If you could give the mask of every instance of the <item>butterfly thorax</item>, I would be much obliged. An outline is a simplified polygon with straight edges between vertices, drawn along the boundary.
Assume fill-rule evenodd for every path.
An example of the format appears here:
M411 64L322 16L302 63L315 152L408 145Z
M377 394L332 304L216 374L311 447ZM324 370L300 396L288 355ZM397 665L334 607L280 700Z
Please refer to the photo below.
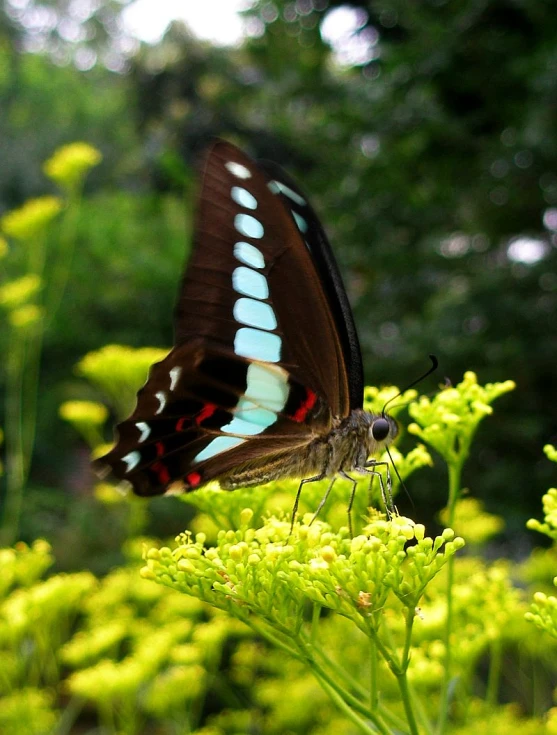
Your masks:
M283 478L308 478L314 476L332 477L343 471L354 471L364 467L368 458L381 452L398 434L398 426L390 416L370 413L360 409L355 409L345 418L338 417L333 420L333 427L329 433L314 439L304 450L278 454L262 463L253 462L237 468L219 481L224 489L251 486ZM378 425L383 431L377 432Z
M398 434L398 427L395 421L390 417L365 411L361 409L355 409L345 418L339 420L337 425L325 439L328 460L326 464L326 476L332 476L341 471L349 471L364 467L368 457L379 454ZM377 434L376 428L380 423L382 431Z

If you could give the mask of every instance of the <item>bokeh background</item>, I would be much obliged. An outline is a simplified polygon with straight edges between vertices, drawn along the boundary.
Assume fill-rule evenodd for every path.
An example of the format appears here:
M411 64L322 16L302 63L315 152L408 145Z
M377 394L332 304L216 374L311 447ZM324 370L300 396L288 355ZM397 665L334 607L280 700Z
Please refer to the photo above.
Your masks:
M225 136L255 156L275 160L295 176L321 216L337 255L358 325L368 383L406 385L427 368L429 352L439 356L440 375L420 388L432 392L445 377L456 384L467 369L477 372L480 382L514 379L518 389L498 402L494 416L483 423L474 459L466 469L465 483L490 511L504 516L509 554L518 554L533 541L523 530L525 518L538 513L541 494L552 484L552 466L542 455L543 444L556 441L557 365L557 30L552 3L541 0L427 0L421 3L384 0L345 3L332 0L173 2L96 0L4 0L0 13L0 215L54 189L40 168L57 147L78 139L101 150L104 160L89 176L77 226L77 245L70 279L55 321L46 332L40 373L37 435L20 531L24 540L43 535L58 541L60 568L82 563L71 542L77 532L98 536L99 511L92 506L87 447L57 413L61 402L74 398L97 398L92 388L73 371L78 359L108 343L169 347L172 342L172 311L179 278L190 244L196 158L212 136ZM399 506L417 520L432 524L444 502L446 481L443 467L414 475ZM183 529L188 513L178 501L167 499L153 503L153 530L167 535ZM16 277L22 258L15 251L2 261L5 279ZM110 542L90 539L89 552ZM7 354L6 334L0 334L0 352Z

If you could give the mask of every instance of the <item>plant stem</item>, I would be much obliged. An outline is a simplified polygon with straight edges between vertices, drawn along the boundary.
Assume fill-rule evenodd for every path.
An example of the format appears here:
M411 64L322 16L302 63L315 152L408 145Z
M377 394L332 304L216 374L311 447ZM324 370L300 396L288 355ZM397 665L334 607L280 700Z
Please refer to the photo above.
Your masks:
M310 637L312 646L313 645L314 647L318 640L318 632L319 622L321 611L321 607L318 603L314 603L312 611L311 632Z
M453 608L454 562L454 556L450 556L447 565L446 610L446 621L443 639L445 648L444 677L441 691L440 706L437 728L437 735L444 735L448 715L449 701L451 694L452 662L451 649L451 639ZM448 465L449 475L448 528L452 527L454 521L456 504L461 492L461 478L463 458L453 461Z
M377 709L379 702L377 680L377 668L378 664L377 653L377 649L372 639L368 642L370 643L370 708L373 710Z
M397 680L409 728L412 735L419 735L419 732L413 709L412 699L410 693L408 685L407 672L403 671L397 675Z
M322 679L319 673L314 671L314 675L317 679L319 683L329 697L346 716L355 724L359 731L366 734L379 732L385 735L390 735L388 728L374 718L372 720L374 727L370 727L360 716L350 708L334 687L330 686L328 682Z
M6 493L0 530L0 544L6 546L11 545L17 537L21 510L23 489L25 482L24 433L22 411L23 389L23 371L25 358L24 337L18 329L12 325L7 359L6 384Z
M491 644L491 656L486 695L486 702L489 706L494 707L498 704L498 695L502 661L502 655L503 647L500 638L496 638Z
M81 190L69 192L68 199L59 228L58 249L49 276L48 290L45 296L45 313L49 326L53 321L62 301L71 271L76 239L76 229L80 208Z

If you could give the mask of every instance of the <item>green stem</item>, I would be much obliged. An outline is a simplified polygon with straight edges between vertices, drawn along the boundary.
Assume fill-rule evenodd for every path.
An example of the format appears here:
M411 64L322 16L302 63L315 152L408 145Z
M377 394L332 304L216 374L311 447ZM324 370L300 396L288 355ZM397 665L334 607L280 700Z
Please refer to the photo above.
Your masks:
M502 659L503 647L500 639L495 639L491 645L491 656L486 695L486 702L489 706L494 707L497 705L498 701L499 686L502 663Z
M413 701L409 687L407 673L410 660L410 651L415 613L414 609L406 608L405 623L405 639L401 662L401 670L400 674L397 678L410 731L414 735L418 735L418 731L417 724L414 712Z
M8 349L6 376L6 493L0 530L0 543L5 546L10 545L17 539L19 528L19 520L21 512L23 491L25 480L24 433L22 412L24 363L25 359L24 339L20 331L16 327L12 327Z
M376 713L372 712L359 701L356 697L346 690L336 681L332 678L315 657L311 644L302 633L292 641L296 644L296 650L289 645L285 643L265 626L260 625L252 616L242 616L243 621L262 637L269 641L272 645L284 651L294 658L305 664L323 687L327 686L327 693L335 692L333 700L352 720L356 717L359 725L363 724L367 729L363 732L374 732L378 731L386 735L390 735L387 727L380 716ZM356 713L372 721L377 730L370 730L368 726Z
M313 605L312 614L311 629L310 638L312 646L315 646L318 640L318 627L321 611L321 605L314 603Z
M324 651L318 646L314 644L313 649L313 653L319 656L323 661L326 667L334 673L339 681L343 681L362 701L369 698L369 693L367 689L347 671L336 662L328 657ZM394 730L403 731L406 725L405 721L382 705L377 694L377 710L386 723L390 723ZM374 655L377 663L377 654L375 650ZM346 696L350 697L350 691ZM355 704L353 708L358 708ZM373 711L373 706L369 709Z
M386 726L382 726L372 718L372 721L375 726L371 727L365 720L360 717L351 709L340 695L335 688L331 687L328 682L322 679L319 673L313 671L314 675L323 689L340 710L344 713L346 717L352 721L359 731L366 734L379 732L385 735L390 735L389 731Z
M409 728L412 735L419 735L416 719L414 713L412 701L408 684L407 673L408 672L404 671L397 675L397 681L403 704Z
M30 467L35 439L37 410L38 391L42 346L44 331L42 320L36 327L36 331L31 332L26 339L26 352L23 369L22 384L22 428L24 471L24 482L27 479Z
M454 555L448 560L447 568L446 607L447 611L445 628L443 637L445 649L444 676L441 692L439 716L437 726L437 735L441 735L445 732L448 715L449 701L451 694L452 668L451 639L453 608L454 564ZM461 477L463 460L458 460L448 464L449 474L448 527L452 527L455 515L456 503L461 493Z
M49 327L53 321L62 301L70 275L73 261L73 255L75 247L77 223L80 209L81 187L69 193L68 200L59 229L58 247L49 276L48 290L45 296L45 312Z
M369 641L370 645L370 708L375 711L379 705L378 686L377 680L378 666L377 649L371 637Z

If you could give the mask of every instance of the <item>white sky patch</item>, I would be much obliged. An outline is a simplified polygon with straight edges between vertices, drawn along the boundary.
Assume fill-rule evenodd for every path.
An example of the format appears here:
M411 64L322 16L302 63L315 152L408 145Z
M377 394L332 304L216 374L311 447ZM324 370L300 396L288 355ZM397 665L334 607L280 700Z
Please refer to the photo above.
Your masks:
M518 237L509 244L507 250L507 256L511 261L528 265L535 264L544 258L547 253L548 247L546 242L540 239L528 237Z
M379 40L379 34L376 29L370 26L364 28L368 20L368 15L365 10L347 5L343 5L329 11L325 16L321 24L320 30L322 38L333 50L338 63L345 66L361 65L368 63L378 55L376 47Z
M136 0L123 10L122 17L125 28L132 34L141 40L154 45L161 40L169 24L174 20L181 20L187 25L195 36L212 42L218 45L237 45L245 36L245 22L237 11L248 9L253 3L249 0Z

